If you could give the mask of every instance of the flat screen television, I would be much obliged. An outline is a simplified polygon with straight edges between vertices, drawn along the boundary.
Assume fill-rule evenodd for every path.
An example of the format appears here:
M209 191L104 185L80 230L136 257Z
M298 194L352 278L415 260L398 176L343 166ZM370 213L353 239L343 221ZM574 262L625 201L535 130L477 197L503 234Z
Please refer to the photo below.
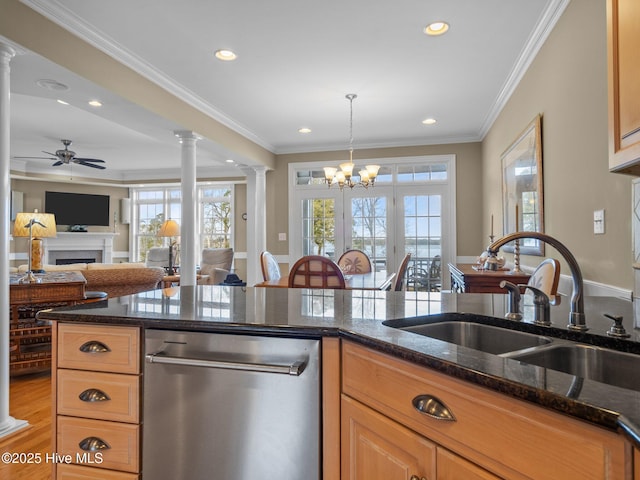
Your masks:
M87 194L45 191L45 212L55 214L56 224L62 225L110 226L109 204L110 198L108 195Z

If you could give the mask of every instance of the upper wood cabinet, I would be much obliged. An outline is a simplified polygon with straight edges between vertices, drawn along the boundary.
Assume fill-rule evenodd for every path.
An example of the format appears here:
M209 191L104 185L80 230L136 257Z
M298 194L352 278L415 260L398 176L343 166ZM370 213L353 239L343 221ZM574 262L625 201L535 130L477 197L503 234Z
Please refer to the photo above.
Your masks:
M612 172L640 175L640 62L637 55L640 50L640 3L636 0L607 0L608 63L609 137L609 167Z

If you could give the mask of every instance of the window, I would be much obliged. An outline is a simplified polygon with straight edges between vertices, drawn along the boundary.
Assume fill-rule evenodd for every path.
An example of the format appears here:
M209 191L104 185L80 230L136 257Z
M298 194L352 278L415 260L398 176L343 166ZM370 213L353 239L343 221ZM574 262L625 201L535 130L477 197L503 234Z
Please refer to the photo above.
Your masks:
M132 257L136 261L145 262L148 250L153 247L165 245L168 241L156 235L159 228L166 219L174 219L181 225L181 187L152 187L150 188L132 188L133 217L132 226L132 244L133 248ZM198 249L205 248L229 247L233 246L232 235L232 209L233 201L232 197L233 185L202 185L197 188L198 207L196 230L200 232Z
M229 186L220 186L218 187L204 187L200 189L200 202L201 210L200 223L201 227L200 242L202 248L227 248L231 247L231 222L232 218L231 213L231 195L232 191Z
M149 248L164 245L164 238L155 236L165 220L171 218L181 224L180 188L159 188L157 189L133 189L132 193L134 208L134 221L132 227L134 257L137 261L144 262Z

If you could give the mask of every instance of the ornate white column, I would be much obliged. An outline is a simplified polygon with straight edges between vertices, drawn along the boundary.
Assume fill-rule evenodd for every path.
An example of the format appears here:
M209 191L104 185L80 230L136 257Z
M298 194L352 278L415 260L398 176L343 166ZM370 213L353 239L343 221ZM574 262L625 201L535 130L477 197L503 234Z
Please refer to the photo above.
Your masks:
M0 304L3 308L0 308L0 438L12 433L28 425L27 421L15 419L9 415L9 342L10 311L8 307L10 300L9 290L10 210L9 199L11 195L10 180L10 68L10 62L16 52L13 48L0 42L0 197L2 201L0 209Z
M181 153L181 207L180 242L180 285L191 286L196 285L196 267L200 254L196 249L198 243L196 237L197 215L196 168L196 142L200 138L191 131L175 131L174 133L179 139L182 146Z
M247 177L247 285L254 285L262 280L259 258L261 252L266 250L266 175L267 167L261 166L254 166L243 169Z

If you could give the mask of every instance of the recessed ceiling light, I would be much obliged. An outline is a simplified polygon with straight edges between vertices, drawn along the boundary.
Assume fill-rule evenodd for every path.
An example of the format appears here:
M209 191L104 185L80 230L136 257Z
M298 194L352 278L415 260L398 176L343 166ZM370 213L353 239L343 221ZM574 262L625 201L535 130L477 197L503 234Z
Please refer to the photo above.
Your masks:
M438 21L437 22L433 22L426 26L424 30L425 34L433 36L443 35L449 29L449 25L446 22Z
M96 100L91 100L87 103L91 106L94 107L101 107L102 105L102 103L100 101Z
M40 79L36 81L37 85L42 88L53 91L65 91L70 90L68 86L59 82L55 80L49 79Z
M234 163L234 160L232 159L226 159L225 162L228 163Z
M63 105L69 105L69 103L63 100L59 99L57 99L57 102Z
M422 121L423 124L428 125L432 125L438 122L437 121L437 120L433 118L427 118Z
M233 51L225 49L220 49L215 52L215 56L220 60L225 61L231 61L236 60L237 56Z
M303 128L298 129L298 132L302 134L306 134L311 133L312 130L310 128L306 127L301 127Z

